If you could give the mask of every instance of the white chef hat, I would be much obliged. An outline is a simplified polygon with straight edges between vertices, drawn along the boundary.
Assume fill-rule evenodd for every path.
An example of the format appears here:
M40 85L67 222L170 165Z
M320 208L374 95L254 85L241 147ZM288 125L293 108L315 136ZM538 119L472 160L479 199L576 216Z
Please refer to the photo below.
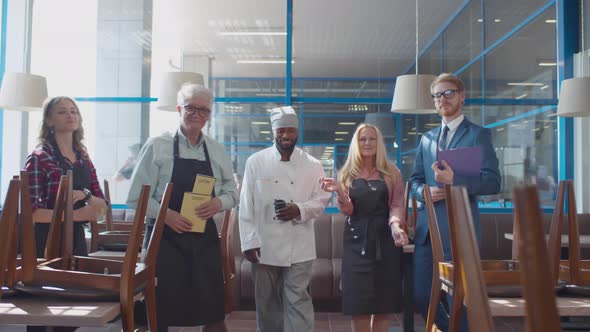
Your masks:
M280 107L272 109L271 112L270 117L272 129L273 131L279 128L288 128L286 127L298 128L298 118L296 113L294 109L290 106L283 106L285 107Z

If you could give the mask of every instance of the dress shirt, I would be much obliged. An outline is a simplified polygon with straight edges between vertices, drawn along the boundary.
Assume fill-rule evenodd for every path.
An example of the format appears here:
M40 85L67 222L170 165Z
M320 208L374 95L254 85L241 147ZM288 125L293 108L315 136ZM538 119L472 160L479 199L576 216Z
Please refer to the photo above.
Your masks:
M281 161L281 156L275 145L251 155L246 163L240 198L239 223L241 246L243 251L255 248L261 248L260 263L275 266L288 266L292 264L316 259L315 238L313 219L323 215L325 206L330 198L330 194L321 190L319 180L324 174L323 168L320 162L299 148L295 148L290 157L290 161ZM300 211L300 218L286 222L275 218L275 213L273 203L274 199L282 199L289 203L295 203Z
M157 218L160 202L167 183L171 181L174 160L173 149L173 134L169 132L157 137L149 138L138 155L138 160L131 179L131 186L126 203L132 208L136 207L142 184L152 185L146 215L150 218ZM222 145L203 133L196 145L191 145L180 129L178 129L179 139L179 158L202 160L206 159L202 143L206 143L213 174L216 179L214 188L215 194L222 202L222 210L228 210L236 205L238 196L233 174L231 162Z
M448 123L445 123L443 119L441 122L441 134L439 140L442 140L442 133L445 125L448 126L449 130L447 134L447 140L445 146L447 150L449 145L449 144L452 140L452 138L457 130L459 126L463 121L465 117L462 113L461 115ZM439 142L439 146L441 146L442 145L440 141Z

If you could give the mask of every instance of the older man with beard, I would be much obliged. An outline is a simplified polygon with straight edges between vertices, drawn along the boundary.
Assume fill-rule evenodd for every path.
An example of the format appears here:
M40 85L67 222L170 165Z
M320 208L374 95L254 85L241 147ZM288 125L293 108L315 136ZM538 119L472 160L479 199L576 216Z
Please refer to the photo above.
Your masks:
M320 188L319 179L324 177L323 167L318 160L296 147L298 136L298 118L293 109L289 106L273 109L271 113L271 124L275 140L274 145L250 156L246 163L240 199L239 223L241 246L247 259L252 263L252 274L254 281L258 330L262 332L274 332L283 331L290 332L313 331L314 313L312 302L307 289L311 278L313 261L316 257L313 219L321 215L330 196ZM275 204L275 200L283 200L285 204Z

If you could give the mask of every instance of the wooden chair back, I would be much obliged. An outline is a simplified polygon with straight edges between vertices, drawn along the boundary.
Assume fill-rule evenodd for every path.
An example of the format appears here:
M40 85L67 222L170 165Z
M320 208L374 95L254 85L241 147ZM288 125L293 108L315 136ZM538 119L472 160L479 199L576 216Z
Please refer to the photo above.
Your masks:
M573 183L570 182L568 186L567 205L568 226L569 248L569 261L570 283L576 285L581 285L585 286L590 284L584 280L581 269L582 266L580 250L579 233L577 214L577 210L575 194Z
M224 279L224 296L225 310L226 314L233 312L233 279L235 276L235 260L233 256L232 244L229 233L233 233L233 229L230 228L231 221L235 214L235 208L231 210L225 211L222 223L220 236L221 246L221 251Z
M442 284L440 277L439 267L439 263L444 260L444 253L434 205L430 191L430 188L426 183L423 188L423 195L425 202L425 210L426 208L433 258L433 268L432 285L430 295L430 300L426 325L426 331L431 331L435 323L435 320L442 294L441 288Z
M405 185L404 194L404 204L405 208L404 213L405 222L403 226L404 231L408 234L409 238L412 239L414 238L417 219L417 203L414 197L410 195L411 193L411 182L407 181ZM411 208L412 206L411 215L409 208L411 204Z
M20 205L21 227L21 240L20 244L21 248L21 274L18 281L30 281L33 277L33 271L37 262L36 255L36 241L23 241L26 237L25 234L34 234L34 225L32 217L32 207L30 195L29 177L27 171L20 171L20 177L21 181L20 186Z
M107 209L105 214L105 218L106 230L109 231L113 230L113 216L111 203L110 189L108 180L104 179L103 184L105 200L110 203L108 203L107 205Z
M447 217L451 244L452 264L452 270L451 275L453 287L453 295L450 308L449 332L458 332L461 314L465 296L465 290L463 282L463 262L459 246L460 239L458 233L464 226L465 221L458 218L463 218L462 211L456 206L463 204L461 196L456 197L453 191L453 187L449 185L445 185L445 196L447 211ZM485 285L482 276L482 281L481 285ZM481 264L477 267L481 269ZM485 291L485 287L481 288Z
M459 288L459 283L456 279L453 296L453 305L456 301L457 291L462 287L466 298L469 327L470 331L480 331L485 332L494 330L494 326L488 299L479 251L474 228L467 188L445 185L445 194L451 235L455 240L452 246L455 270L460 271L458 275L461 279ZM449 331L458 330L460 312L451 312L452 319ZM461 296L459 305L463 305L463 296Z
M44 259L49 260L62 256L61 241L62 235L61 233L62 225L65 213L65 206L66 194L68 187L69 178L66 176L61 176L59 184L52 216L47 238L46 245L44 252ZM34 234L31 234L32 236L31 240L34 241Z
M518 215L523 236L522 241L519 241L522 282L524 290L524 296L526 303L526 330L539 332L560 331L560 322L557 310L554 288L555 284L554 276L551 270L553 263L549 256L545 240L544 225L540 222L542 215L536 186L527 185L514 188L514 214Z
M14 282L15 267L12 262L16 260L16 248L17 244L15 241L16 224L19 200L19 192L20 180L13 179L10 182L8 190L5 199L0 220L0 298L1 298L3 286L11 286L10 284Z
M558 187L554 210L551 221L547 246L549 257L549 267L552 278L552 285L557 285L559 277L560 262L561 256L561 240L563 223L566 192L568 187L573 187L573 182L570 180L563 180L559 182ZM543 225L542 219L538 219L540 225Z

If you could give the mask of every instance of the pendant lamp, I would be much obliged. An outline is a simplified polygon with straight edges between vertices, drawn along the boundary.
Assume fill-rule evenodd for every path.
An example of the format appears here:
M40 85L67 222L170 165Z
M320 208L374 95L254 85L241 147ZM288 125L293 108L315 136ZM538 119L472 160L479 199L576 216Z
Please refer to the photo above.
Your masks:
M42 76L27 73L13 72L9 72L4 75L0 89L0 108L10 110L27 111L41 111L43 103L48 96L46 78Z
M156 109L173 112L176 111L177 101L177 94L181 87L185 83L191 83L204 85L204 80L202 74L191 72L167 72L162 76Z
M590 77L577 77L573 78L567 79L562 82L556 115L566 117L586 117L590 116ZM581 39L582 53L581 61L582 75L584 75L584 64L586 60L584 45L584 10L583 5L584 1L580 1L581 13Z

